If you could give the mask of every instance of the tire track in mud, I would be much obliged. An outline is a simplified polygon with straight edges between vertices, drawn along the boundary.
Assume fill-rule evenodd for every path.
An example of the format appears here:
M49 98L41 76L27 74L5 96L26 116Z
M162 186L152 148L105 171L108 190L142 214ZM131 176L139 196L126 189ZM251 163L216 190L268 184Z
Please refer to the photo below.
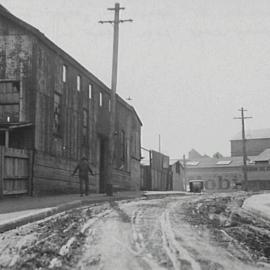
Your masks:
M131 223L132 235L132 236L135 247L137 251L141 254L146 251L145 245L143 241L143 236L138 227L139 227L139 223L142 217L142 214L139 208L132 213Z
M175 204L171 199L159 200L119 203L111 203L110 206L111 213L101 220L95 223L88 232L88 240L86 240L85 252L84 257L76 269L100 269L104 270L109 269L141 269L145 270L184 269L201 270L200 265L193 259L191 254L177 243L170 221L170 212ZM113 268L120 259L123 265L119 266L121 268Z
M130 214L125 211L125 207L121 207L118 203L111 204L112 210L112 214L114 214L114 220L112 217L108 217L107 221L102 220L105 224L105 230L106 228L106 223L110 223L112 230L112 235L110 235L110 239L122 250L117 259L122 261L121 269L132 269L153 270L151 269L160 270L164 270L164 268L159 266L153 259L151 254L147 252L144 244L143 237L142 233L138 230L137 226L139 226L138 219L141 219L141 208L137 209ZM103 267L100 269L117 269L115 268L106 268L103 263ZM98 232L103 234L104 230ZM128 206L128 203L124 203L124 205ZM101 265L102 263L102 257L101 259ZM116 227L117 231L115 232ZM108 253L107 256L108 259Z
M140 207L134 211L133 212L131 218L131 223L132 241L131 245L133 245L133 249L135 249L138 255L139 263L143 268L144 269L154 269L161 270L166 268L161 267L154 259L154 258L151 253L147 251L145 239L142 232L141 233L141 229L143 225L141 224L144 217L143 216L143 209Z
M17 256L11 261L5 261L11 266L5 269L45 269L71 269L130 270L179 270L189 270L254 269L260 268L247 262L240 263L237 255L240 251L232 244L224 245L217 239L213 239L213 235L204 224L193 225L186 220L192 213L187 213L184 207L186 203L193 203L197 198L177 198L169 198L108 203L91 207L82 208L56 216L47 220L22 228L19 236L14 238L13 242L24 234L27 238L23 238L23 244L27 242L27 247L18 254L26 256L21 262ZM29 239L28 233L33 234ZM221 236L225 233L221 230ZM222 238L228 238L225 234Z
M175 237L169 218L169 211L165 210L160 219L162 233L162 237L164 246L163 246L173 265L174 269L184 269L201 270L200 264L196 262L187 250L180 245L176 240Z
M149 201L139 202L136 206L131 215L131 219L132 239L131 244L136 251L140 253L140 258L146 262L149 265L150 269L171 269L170 262L168 266L168 258L163 249L162 251L162 243L160 226L159 221L159 217L162 213L164 211L163 207L160 207L160 200L153 200ZM128 208L128 205L124 206Z
M171 203L170 199L166 200L152 200L151 203L141 203L133 212L131 216L132 235L134 248L141 254L145 254L143 258L147 258L147 261L155 262L156 267L160 269L188 269L201 270L200 264L193 259L192 254L178 243L175 237L170 221L170 211L174 209L175 202ZM159 269L154 267L150 269ZM158 252L158 255L155 253Z
M224 268L221 264L217 262L218 257L205 256L205 249L203 254L200 254L200 249L202 245L205 248L209 247L209 239L197 237L197 233L200 237L201 229L199 228L191 227L183 221L180 216L175 224L175 214L179 209L184 201L183 199L166 199L162 200L152 200L151 203L141 203L133 212L131 216L132 228L132 237L136 250L145 255L157 264L160 269L169 269L204 270L231 269L229 268ZM206 241L206 244L202 244L198 249L196 241L199 239L202 241ZM192 236L192 243L189 243L190 235ZM213 247L212 252L216 249ZM186 232L188 236L185 235Z

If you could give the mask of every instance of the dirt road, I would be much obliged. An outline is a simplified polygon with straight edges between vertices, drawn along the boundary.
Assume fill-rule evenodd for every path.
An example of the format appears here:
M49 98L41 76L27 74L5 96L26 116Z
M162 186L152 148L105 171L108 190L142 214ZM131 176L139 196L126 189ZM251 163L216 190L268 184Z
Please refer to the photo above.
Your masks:
M270 269L268 249L269 237L269 224L244 211L241 207L245 194L215 195L172 197L148 200L138 200L106 203L94 206L75 209L3 234L0 238L0 269L108 269L112 270L131 269L185 269L201 270L232 269Z

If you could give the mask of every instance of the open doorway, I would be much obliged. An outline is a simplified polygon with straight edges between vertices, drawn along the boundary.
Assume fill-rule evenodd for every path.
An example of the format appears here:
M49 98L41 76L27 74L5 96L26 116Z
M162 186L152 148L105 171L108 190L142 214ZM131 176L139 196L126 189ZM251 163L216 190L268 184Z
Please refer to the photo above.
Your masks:
M97 154L97 162L98 176L98 181L97 186L98 184L97 190L98 188L98 193L105 193L106 189L106 174L107 170L106 161L107 154L106 156L108 144L107 139L101 136L100 135L98 139Z

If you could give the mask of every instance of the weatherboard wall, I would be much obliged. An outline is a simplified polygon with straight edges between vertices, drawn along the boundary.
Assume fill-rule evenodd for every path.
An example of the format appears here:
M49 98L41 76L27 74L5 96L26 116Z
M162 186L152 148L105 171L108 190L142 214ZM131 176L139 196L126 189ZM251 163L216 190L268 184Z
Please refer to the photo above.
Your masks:
M63 57L37 39L34 46L36 58L35 61L37 68L36 76L37 92L36 106L37 110L35 125L36 137L35 146L36 150L39 154L36 156L35 179L37 187L42 187L41 189L37 188L37 193L45 193L46 189L50 192L72 192L78 190L78 179L74 179L69 176L75 166L76 162L83 154L87 155L91 166L94 171L100 173L98 168L99 160L97 160L97 146L99 138L107 140L109 133L109 128L110 106L109 107L110 94L109 90L101 84L96 83L92 76L74 62L67 58ZM131 152L132 136L134 132L140 132L140 125L138 120L125 104L118 99L117 106L116 131L115 141L116 145L115 150L115 167L113 180L112 182L115 189L120 190L138 189L138 183L139 175L134 174L134 170L138 172L139 160L131 160ZM54 114L54 96L55 92L61 96L61 106L60 133L54 134L53 128ZM119 139L121 131L125 133L125 160L121 160L121 142ZM85 110L87 114L87 140L83 142L83 111ZM97 177L90 177L90 188L93 193L97 191ZM67 75L66 82L62 81L63 66L67 67ZM80 91L77 90L77 76L81 77L81 87ZM89 96L89 84L92 88L91 99ZM100 102L100 95L102 95L102 106ZM46 172L49 168L51 173Z
M265 149L270 148L270 138L262 138L260 139L247 139L246 142L246 151L248 156L256 156L258 155L265 150ZM236 156L242 156L243 154L243 147L242 140L232 140L231 143L231 156L235 157Z
M34 126L29 137L31 147L34 151L33 158L33 194L79 192L78 178L69 177L80 157L84 154L88 156L90 164L94 171L100 174L99 169L98 151L97 146L100 139L107 141L109 136L110 98L110 90L106 86L71 57L35 29L28 25L24 29L24 24L20 22L16 23L16 19L12 20L0 15L0 79L20 79L20 66L23 65L23 86L25 90L23 98L27 121L31 121ZM138 189L140 178L140 135L141 123L134 109L118 96L116 107L116 133L115 137L116 149L114 160L115 167L113 181L114 189ZM57 134L54 129L55 114L54 109L56 95L60 97L60 127ZM99 190L98 186L99 176L90 177L90 188L94 193ZM62 79L63 65L67 67L66 82ZM81 86L80 91L77 90L77 76L81 77ZM83 123L83 115L85 111L87 115L87 124ZM124 147L120 137L121 132L125 134ZM89 94L89 85L92 85L91 98ZM83 136L83 127L86 127L86 136ZM102 106L99 100L102 94ZM107 155L107 148L103 154ZM123 150L125 154L123 159Z

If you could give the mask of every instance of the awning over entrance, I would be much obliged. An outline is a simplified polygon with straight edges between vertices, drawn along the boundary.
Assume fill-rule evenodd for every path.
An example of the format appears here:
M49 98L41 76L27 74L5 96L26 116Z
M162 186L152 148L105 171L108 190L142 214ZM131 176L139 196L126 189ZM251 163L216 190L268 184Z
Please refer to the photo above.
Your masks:
M33 125L31 122L21 122L13 123L7 122L4 122L0 123L0 131L4 131L9 130L20 128L29 127Z
M13 123L9 122L4 122L0 123L0 133L1 131L5 133L5 139L4 143L5 147L9 147L9 139L10 135L9 132L14 130L16 129L20 129L30 127L33 125L31 122L17 122Z

